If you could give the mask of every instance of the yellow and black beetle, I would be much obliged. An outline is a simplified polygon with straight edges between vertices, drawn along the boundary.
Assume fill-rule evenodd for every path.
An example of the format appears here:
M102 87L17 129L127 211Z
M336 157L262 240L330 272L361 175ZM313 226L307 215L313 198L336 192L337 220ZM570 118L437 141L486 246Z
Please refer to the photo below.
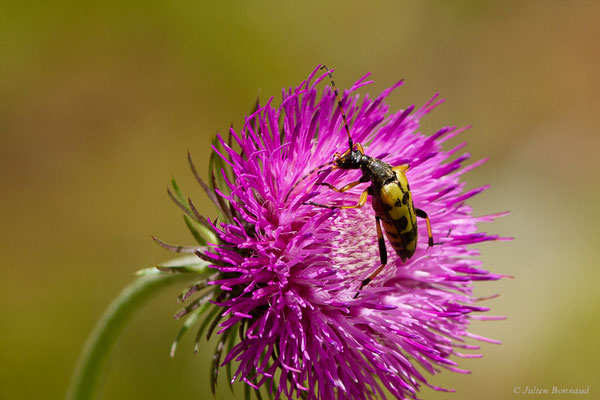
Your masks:
M352 182L338 189L329 183L316 183L341 193L348 191L361 183L371 182L370 186L363 191L357 204L350 206L333 206L310 202L303 204L333 209L342 209L361 208L366 202L369 194L372 199L372 206L375 212L376 224L381 265L368 277L361 281L359 291L370 282L383 270L387 263L387 252L383 235L382 228L391 245L403 262L409 260L415 252L418 239L417 216L426 220L429 241L428 245L433 246L433 239L429 217L423 210L415 208L410 189L405 173L409 168L408 164L393 167L381 160L364 154L363 146L359 143L354 143L350 133L346 117L331 71L324 65L320 68L327 70L342 116L349 143L349 149L342 154L336 153L333 161L316 167L294 184L288 193L286 199L294 188L304 179L316 172L327 168L351 170L360 168L362 175L358 181Z

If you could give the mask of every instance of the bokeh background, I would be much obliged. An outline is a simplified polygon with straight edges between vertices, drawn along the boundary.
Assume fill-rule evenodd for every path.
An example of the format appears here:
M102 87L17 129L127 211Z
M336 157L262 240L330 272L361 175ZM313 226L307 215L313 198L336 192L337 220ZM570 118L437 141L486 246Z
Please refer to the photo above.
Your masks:
M389 99L393 108L422 103L437 91L449 101L424 119L423 132L430 133L443 125L474 125L464 136L474 160L490 156L490 161L467 175L470 188L491 182L491 188L471 202L477 214L511 209L511 215L481 229L515 237L515 241L480 245L487 268L516 278L478 285L477 295L502 294L490 303L493 315L507 315L507 321L474 323L472 332L502 340L502 345L483 344L484 359L462 361L462 366L473 371L470 376L445 372L431 379L433 384L457 389L453 395L424 389L421 397L440 399L477 399L544 398L514 394L514 388L591 387L586 399L600 398L598 338L600 334L599 250L600 52L599 1L399 1L214 2L177 0L173 1L37 2L2 2L0 13L0 252L2 256L0 350L3 367L0 379L0 399L62 398L84 341L106 306L133 279L133 272L172 257L152 242L151 233L173 243L192 243L177 208L168 199L164 190L173 176L195 200L203 214L212 215L212 209L193 180L185 159L188 148L201 166L207 160L211 136L241 122L257 97L280 96L281 88L299 84L320 62L335 67L338 86L345 89L369 70L375 83L361 92L375 93L403 77L407 83ZM192 355L191 336L171 360L168 348L180 324L171 318L176 309L175 290L154 300L129 326L112 361L103 394L106 399L209 398L207 355ZM222 380L217 399L234 398Z

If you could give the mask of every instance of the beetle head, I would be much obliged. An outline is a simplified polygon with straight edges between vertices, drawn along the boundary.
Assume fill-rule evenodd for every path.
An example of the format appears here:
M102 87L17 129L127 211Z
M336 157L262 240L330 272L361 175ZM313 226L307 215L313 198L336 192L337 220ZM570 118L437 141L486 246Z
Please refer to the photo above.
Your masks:
M353 147L342 154L337 153L333 156L335 157L334 162L335 168L344 169L360 169L363 160L364 152L361 143L356 143Z

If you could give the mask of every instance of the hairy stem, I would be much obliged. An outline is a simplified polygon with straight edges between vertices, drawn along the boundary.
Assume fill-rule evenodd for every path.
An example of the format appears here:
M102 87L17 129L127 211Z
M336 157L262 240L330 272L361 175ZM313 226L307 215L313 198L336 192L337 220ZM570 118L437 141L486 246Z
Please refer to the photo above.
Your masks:
M69 386L66 397L67 400L92 400L99 394L102 383L109 366L112 352L126 326L141 309L146 304L165 290L179 283L198 279L198 273L161 273L147 274L140 277L121 292L110 305L99 320L86 342L83 348Z

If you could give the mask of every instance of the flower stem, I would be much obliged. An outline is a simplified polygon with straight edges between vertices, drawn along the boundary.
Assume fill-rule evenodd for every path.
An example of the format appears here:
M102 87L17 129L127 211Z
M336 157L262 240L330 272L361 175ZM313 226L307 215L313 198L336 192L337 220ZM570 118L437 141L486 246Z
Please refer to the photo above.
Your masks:
M195 273L158 273L143 275L123 290L107 309L98 322L85 344L72 377L66 396L66 400L90 400L97 396L100 391L101 384L107 372L112 352L126 326L143 306L163 291L178 283L186 281L197 280L199 276Z

